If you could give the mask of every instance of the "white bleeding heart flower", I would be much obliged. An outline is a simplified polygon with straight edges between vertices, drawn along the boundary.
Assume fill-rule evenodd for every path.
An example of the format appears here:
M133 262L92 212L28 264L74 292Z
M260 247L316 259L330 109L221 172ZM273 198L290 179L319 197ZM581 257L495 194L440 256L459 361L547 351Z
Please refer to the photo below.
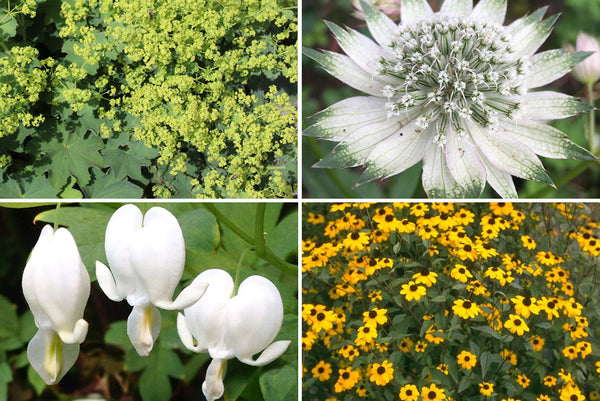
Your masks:
M195 303L204 293L207 284L196 281L182 291L173 302L172 298L176 287L182 276L185 263L185 245L183 235L177 219L167 210L161 207L152 207L144 216L137 206L130 204L121 207L113 214L106 228L105 243L105 251L110 269L101 262L96 261L96 275L100 286L106 295L113 301L126 300L133 308L127 322L127 333L138 354L145 357L149 354L160 331L161 323L161 316L158 308L169 310L183 309Z
M33 314L38 331L28 345L27 353L30 363L47 385L58 383L78 358L80 345L87 335L88 324L83 318L84 309L90 294L90 281L88 273L82 261L74 238L66 228L59 228L55 233L51 225L46 225L43 229L23 272L22 285L25 298Z
M186 348L194 352L208 352L213 359L207 371L205 381L202 388L207 400L212 401L221 397L224 391L223 378L227 359L236 358L246 364L256 366L266 365L283 354L289 346L290 341L273 341L279 332L283 319L283 303L277 287L269 280L261 276L250 276L240 284L237 294L233 296L234 282L229 273L219 269L209 269L199 275L193 282L208 283L208 288L204 297L178 315L177 327L181 339ZM261 353L257 359L253 359L253 355Z

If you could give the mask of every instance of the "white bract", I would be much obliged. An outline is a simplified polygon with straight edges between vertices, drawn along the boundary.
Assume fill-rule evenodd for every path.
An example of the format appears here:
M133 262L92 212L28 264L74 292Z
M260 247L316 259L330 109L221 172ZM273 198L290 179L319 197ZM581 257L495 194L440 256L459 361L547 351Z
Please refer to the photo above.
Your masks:
M210 364L202 387L208 401L212 401L222 397L224 390L223 379L227 359L236 358L246 364L255 366L266 365L283 354L291 341L273 341L280 330L283 318L283 303L277 287L269 280L261 276L250 276L241 283L236 294L232 297L234 289L234 281L228 273L219 269L209 269L200 274L194 281L208 284L208 288L204 296L196 303L179 314L177 324L179 335L184 345L193 352L208 352L213 359ZM261 352L257 359L253 359L253 355Z
M161 316L158 308L173 310L183 309L195 303L203 294L206 288L206 284L195 282L183 290L176 299L172 302L173 293L182 276L185 262L185 245L182 232L177 219L166 209L159 207L152 207L144 216L137 206L129 204L121 207L113 214L106 228L105 243L105 252L111 270L101 262L96 261L96 274L100 287L111 300L118 301L125 299L133 308L127 322L127 333L138 354L145 357L149 354L160 331L161 323Z
M37 242L32 251L23 273L22 284L24 296L33 314L38 331L29 344L27 350L28 360L47 385L56 384L73 365L78 357L80 345L86 337L88 324L83 318L84 309L90 294L90 281L88 273L81 259L74 238L66 228L59 228L55 233L51 225L45 225Z
M472 0L445 0L439 13L434 13L426 0L403 0L401 6L401 24L396 24L383 13L363 2L367 25L375 41L356 31L327 23L346 55L305 49L305 54L321 64L328 72L347 84L369 95L345 99L315 115L304 134L340 143L333 151L314 166L327 168L367 166L358 184L397 174L423 160L422 184L429 197L447 198L480 196L487 182L500 196L513 198L518 196L511 176L552 184L538 157L594 159L593 155L573 142L563 133L547 124L548 120L564 118L591 109L588 105L572 97L553 91L530 91L549 83L566 74L590 53L551 50L534 54L551 32L556 16L542 20L546 7L502 27L506 11L506 0L481 0L474 8Z

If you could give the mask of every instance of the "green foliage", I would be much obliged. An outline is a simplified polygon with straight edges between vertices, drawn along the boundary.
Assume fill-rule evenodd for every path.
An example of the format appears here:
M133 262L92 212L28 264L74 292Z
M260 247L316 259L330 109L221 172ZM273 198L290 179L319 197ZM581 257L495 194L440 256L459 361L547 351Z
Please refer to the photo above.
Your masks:
M296 190L297 109L294 105L297 79L297 27L296 2L292 0L195 2L138 0L125 2L106 0L23 0L0 3L0 97L0 166L2 173L0 196L17 194L21 197L31 197L29 191L49 197L244 197L248 198L291 197ZM41 174L49 178L52 190L28 187Z
M102 395L113 400L129 396L146 401L166 401L185 394L202 397L201 387L204 373L210 361L208 354L194 354L187 350L180 341L176 328L177 312L163 310L160 335L149 357L139 357L127 336L126 318L131 308L124 302L116 304L104 296L95 283L95 260L106 262L104 251L104 235L107 222L121 203L82 203L45 206L36 206L34 219L37 223L31 239L15 238L16 243L26 242L17 266L11 266L11 272L23 270L30 247L39 234L40 223L58 224L68 228L75 238L83 261L92 279L92 295L84 316L91 325L77 364L57 386L47 387L28 363L25 349L36 330L33 318L20 294L17 304L0 295L0 399L14 400L15 389L29 389L29 395L19 400L53 397L65 398L90 388L102 389ZM225 378L226 400L285 400L297 395L297 344L298 316L297 277L298 212L295 204L265 203L264 208L252 203L207 204L203 203L159 203L174 214L180 223L186 243L186 265L183 279L175 294L188 285L197 274L209 268L222 268L234 275L240 258L245 254L241 267L240 280L254 274L260 274L270 279L278 288L284 301L284 321L276 340L292 340L292 344L282 356L266 366L254 367L230 360ZM253 249L257 242L254 225L262 220L265 251L263 256L254 255ZM14 213L26 213L28 210L0 208L3 221L10 222ZM20 273L12 287L4 283L2 293L20 292ZM137 205L144 212L157 204L142 203Z

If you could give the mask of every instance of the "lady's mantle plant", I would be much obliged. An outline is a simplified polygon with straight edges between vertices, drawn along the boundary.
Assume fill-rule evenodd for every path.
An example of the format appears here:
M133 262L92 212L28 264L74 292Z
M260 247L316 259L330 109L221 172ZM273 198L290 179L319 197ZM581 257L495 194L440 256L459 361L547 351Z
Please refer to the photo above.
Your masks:
M103 197L120 198L143 197L243 197L247 198L290 197L294 194L297 133L297 112L293 97L297 90L296 2L290 0L246 1L168 1L54 0L40 1L9 1L8 8L0 8L0 95L3 99L0 109L0 197Z
M564 133L546 124L548 120L564 118L588 110L589 106L572 97L553 91L530 91L553 81L567 73L590 53L550 50L535 54L552 30L556 17L543 18L545 8L517 20L505 27L506 0L481 0L474 8L472 0L445 0L439 12L434 13L426 0L403 0L401 6L401 22L398 26L384 14L365 3L361 3L369 30L375 41L354 30L327 23L346 55L305 49L305 54L319 63L333 76L370 96L348 98L313 116L311 125L303 134L339 142L333 152L317 163L316 167L344 167L364 165L366 169L358 184L400 173L423 160L422 184L429 197L479 197L487 182L502 197L518 197L511 176L552 184L538 157L594 159L592 154L575 144Z

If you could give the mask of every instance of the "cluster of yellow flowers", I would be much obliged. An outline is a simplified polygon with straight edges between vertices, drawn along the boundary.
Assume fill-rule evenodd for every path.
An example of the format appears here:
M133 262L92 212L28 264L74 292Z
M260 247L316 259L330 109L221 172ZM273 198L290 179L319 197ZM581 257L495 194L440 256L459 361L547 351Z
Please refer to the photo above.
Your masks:
M313 375L304 374L304 394L334 401L338 394L353 391L358 398L416 400L484 399L492 396L499 400L520 400L525 389L531 393L522 399L579 401L597 396L600 361L594 353L595 334L600 315L594 307L599 301L596 250L594 241L598 241L600 209L588 209L586 205L494 203L490 204L412 203L377 204L359 203L327 205L309 204L304 205L303 250L303 364Z
M295 2L286 0L210 2L155 1L76 0L62 3L61 15L66 19L59 33L66 40L65 49L72 49L71 56L94 77L99 116L105 120L100 133L106 138L125 129L121 123L123 113L133 116L136 122L130 132L134 138L160 150L158 165L166 165L171 176L187 172L186 152L201 153L206 166L201 176L189 180L192 190L201 197L256 197L291 196L295 189L294 179L286 176L278 162L281 155L294 157L297 140L297 110L286 91L294 93L297 76L296 44L297 18L294 11ZM64 99L77 112L89 94L75 87L64 91ZM154 189L155 195L169 196L168 188L157 185ZM278 75L288 82L288 87L277 87L274 80Z

